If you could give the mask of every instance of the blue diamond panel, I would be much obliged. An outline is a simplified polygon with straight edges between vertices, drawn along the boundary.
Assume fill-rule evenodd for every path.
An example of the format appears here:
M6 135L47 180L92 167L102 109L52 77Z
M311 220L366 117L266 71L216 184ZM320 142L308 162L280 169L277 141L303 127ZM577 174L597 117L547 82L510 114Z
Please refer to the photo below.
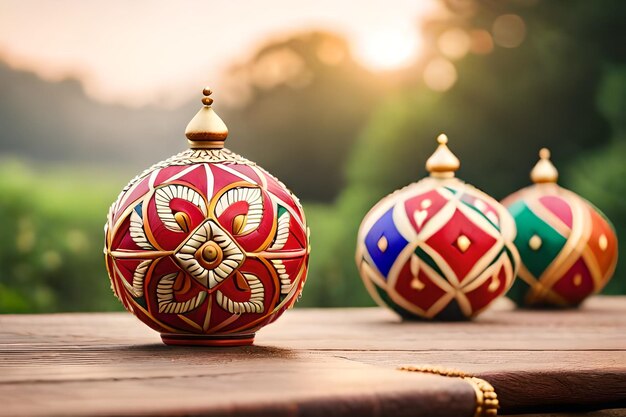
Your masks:
M408 243L400 233L394 224L392 214L394 209L391 208L376 222L365 237L365 245L375 265L381 274L386 278L393 264L400 253ZM379 249L378 242L384 236L387 240L387 247L384 252Z

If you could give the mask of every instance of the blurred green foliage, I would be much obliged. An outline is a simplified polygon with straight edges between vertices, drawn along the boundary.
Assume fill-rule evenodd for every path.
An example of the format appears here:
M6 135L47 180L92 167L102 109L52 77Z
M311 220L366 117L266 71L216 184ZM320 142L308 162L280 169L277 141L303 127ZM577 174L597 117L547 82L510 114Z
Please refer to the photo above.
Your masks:
M0 167L0 214L1 224L0 255L0 312L104 311L120 309L120 305L112 295L103 262L103 227L108 207L124 184L111 180L110 175L100 175L86 169L50 169L35 171L16 161L3 161Z
M611 67L607 70L599 91L598 100L598 106L612 126L612 136L610 142L598 149L581 155L569 165L565 173L565 185L582 195L603 211L606 216L611 220L616 229L618 237L622 239L620 249L621 261L618 265L614 279L607 286L604 292L626 294L626 282L624 262L626 258L626 244L623 240L626 233L626 181L626 120L626 67Z
M309 277L300 306L360 306L373 304L360 281L354 263L355 240L360 221L374 203L389 192L425 176L424 162L435 148L435 137L444 130L450 137L450 146L463 162L458 176L500 199L529 183L528 174L536 160L539 147L549 146L561 174L560 183L589 199L612 220L622 241L626 235L626 126L626 3L619 1L475 1L471 13L454 8L458 2L443 0L451 9L451 18L433 23L424 39L434 39L448 27L490 30L495 17L507 13L519 14L526 24L527 37L518 48L496 48L488 55L469 55L455 64L459 78L452 88L443 93L429 91L424 85L417 69L410 69L393 81L378 82L349 59L339 66L321 65L314 51L327 41L338 42L344 53L347 46L335 37L316 34L267 45L245 66L253 66L278 51L290 49L306 62L307 83L254 87L250 101L240 108L227 110L225 118L233 127L233 137L242 137L241 142L233 141L233 149L263 164L305 198L305 210L311 230L312 253ZM98 311L122 308L111 294L102 256L103 227L108 208L131 175L84 168L29 168L25 162L2 161L0 171L0 312ZM626 293L625 270L621 263L606 293ZM182 126L198 106L193 102L177 117L182 123L165 122L165 113L159 112L160 124ZM155 116L146 112L132 116L134 130ZM172 152L160 146L152 146L149 155L164 153L163 158ZM11 112L0 107L0 119L9 124ZM622 259L626 259L626 244L621 244Z

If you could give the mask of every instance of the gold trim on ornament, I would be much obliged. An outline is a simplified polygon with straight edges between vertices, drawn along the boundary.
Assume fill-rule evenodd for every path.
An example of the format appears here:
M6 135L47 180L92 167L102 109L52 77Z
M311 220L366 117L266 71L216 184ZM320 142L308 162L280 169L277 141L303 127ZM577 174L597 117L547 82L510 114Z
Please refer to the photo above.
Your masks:
M188 140L188 143L191 149L222 149L224 146L224 141L220 140L210 141L202 141Z

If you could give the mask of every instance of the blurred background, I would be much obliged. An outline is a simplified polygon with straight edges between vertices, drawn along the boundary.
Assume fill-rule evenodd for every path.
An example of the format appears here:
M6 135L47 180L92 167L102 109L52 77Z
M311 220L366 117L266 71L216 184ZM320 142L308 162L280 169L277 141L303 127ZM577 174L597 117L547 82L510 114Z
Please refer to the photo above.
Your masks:
M300 306L359 306L372 304L360 281L353 260L356 232L363 214L382 196L425 175L424 162L435 148L435 136L446 131L451 147L463 162L458 176L500 199L527 184L540 147L549 146L561 174L560 183L589 199L610 217L623 241L626 233L626 2L620 0L391 0L343 0L236 2L226 0L173 2L164 0L85 2L78 0L3 0L0 4L0 312L39 312L121 310L111 292L103 261L103 227L108 207L128 180L148 166L185 148L184 127L200 106L201 88L208 84L214 90L215 108L231 130L227 147L255 161L283 180L303 201L312 232L311 270ZM605 293L626 293L623 261Z

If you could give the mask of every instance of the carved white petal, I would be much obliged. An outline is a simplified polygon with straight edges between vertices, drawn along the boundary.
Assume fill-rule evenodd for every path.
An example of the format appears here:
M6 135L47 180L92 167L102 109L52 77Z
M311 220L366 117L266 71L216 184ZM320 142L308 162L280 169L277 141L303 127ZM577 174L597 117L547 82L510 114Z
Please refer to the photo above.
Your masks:
M254 230L259 226L263 215L263 200L261 191L259 188L247 187L237 187L229 190L220 197L216 204L215 213L217 217L221 216L227 208L236 203L244 201L248 203L248 210L246 223L240 234L244 234Z
M156 189L155 194L155 200L157 212L159 217L167 229L177 232L182 232L182 229L175 219L174 214L170 207L170 203L174 198L183 199L197 206L206 217L207 213L207 209L206 204L202 196L195 190L189 187L177 184L170 184Z
M252 274L244 273L243 275L249 286L251 294L249 301L240 302L231 300L231 299L218 290L216 293L216 300L218 305L227 311L233 314L250 313L264 313L264 288L263 284L259 278Z
M149 242L145 233L143 226L143 220L134 208L131 213L129 231L132 239L140 248L148 250L153 250L154 248Z
M287 241L289 236L290 216L289 212L285 211L277 220L277 226L275 238L273 243L270 248L272 250L279 250L283 248Z
M185 301L177 302L174 296L174 284L178 273L172 273L162 277L159 281L157 287L157 294L158 308L160 313L182 314L190 311L198 307L205 300L207 293L204 291L199 292L196 296Z
M280 290L281 294L288 294L291 288L292 283L287 272L282 260L278 259L272 259L271 261L277 271L280 283Z
M134 298L138 298L143 296L144 292L143 287L145 276L148 268L151 263L151 260L145 260L140 262L134 272L133 275L132 285L127 282L123 277L121 280L123 284L126 289Z

